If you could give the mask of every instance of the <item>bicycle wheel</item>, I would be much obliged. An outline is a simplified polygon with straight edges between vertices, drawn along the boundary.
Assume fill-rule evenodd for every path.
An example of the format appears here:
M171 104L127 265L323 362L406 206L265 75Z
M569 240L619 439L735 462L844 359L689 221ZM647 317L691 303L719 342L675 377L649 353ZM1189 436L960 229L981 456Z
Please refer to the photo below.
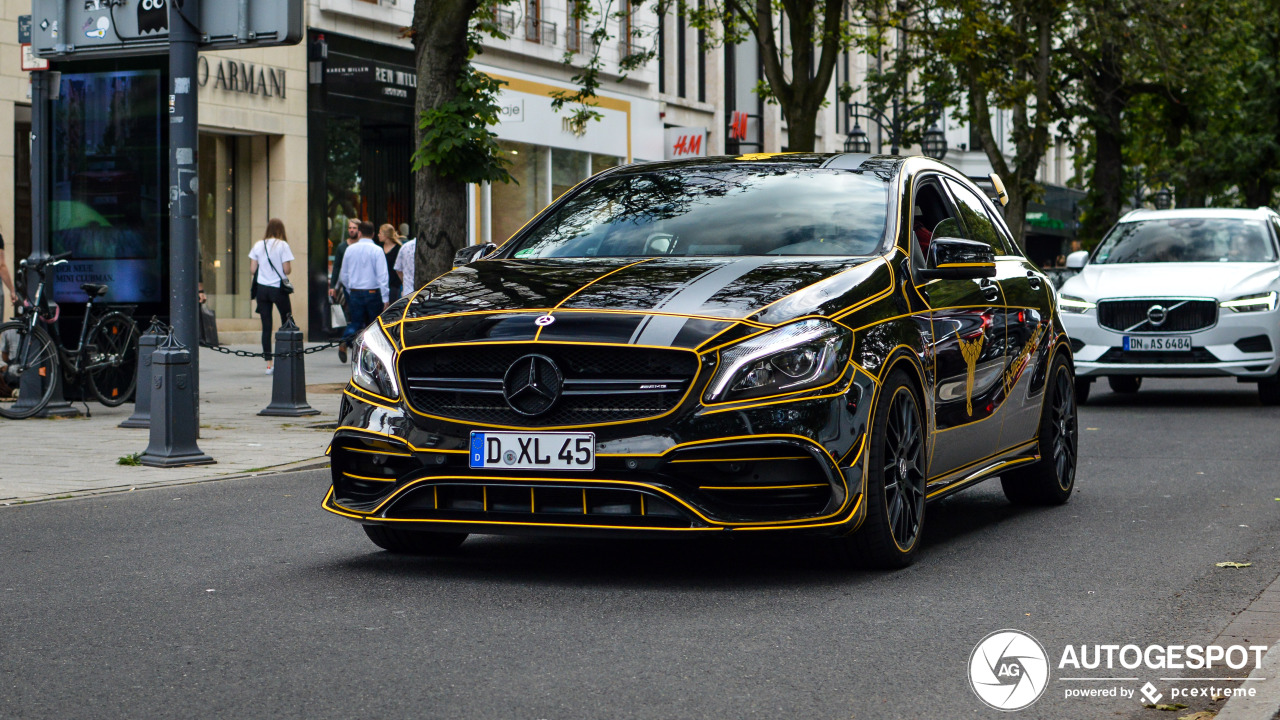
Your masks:
M129 400L135 388L138 352L139 329L132 319L120 312L110 312L97 321L87 336L84 358L90 389L102 404L111 407L119 406Z
M7 397L0 397L0 417L15 419L28 418L40 412L49 402L60 379L58 350L48 332L39 326L30 330L24 322L12 321L0 325L0 346L9 357L0 380L0 388L5 388ZM38 381L29 380L23 388L23 377L30 378L34 375Z

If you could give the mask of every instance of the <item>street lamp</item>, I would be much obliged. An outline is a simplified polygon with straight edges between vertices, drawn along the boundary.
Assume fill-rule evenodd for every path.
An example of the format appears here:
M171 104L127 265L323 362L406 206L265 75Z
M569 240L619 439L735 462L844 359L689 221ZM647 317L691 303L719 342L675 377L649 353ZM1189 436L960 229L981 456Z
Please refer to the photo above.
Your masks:
M925 155L936 160L942 160L946 155L948 148L947 140L944 133L934 123L925 133L921 144L923 153Z
M943 111L940 103L929 101L907 108L900 109L895 99L892 118L888 117L884 112L864 103L849 103L846 107L846 115L855 122L848 134L845 144L846 152L870 152L870 141L858 122L862 114L878 123L879 127L888 129L892 155L897 155L908 127L918 119L931 119L930 127L924 134L921 144L922 154L940 161L945 157L948 147L944 132L938 128L937 119Z
M867 133L861 128L859 124L855 121L853 128L848 134L844 146L844 152L865 154L870 152L871 144Z

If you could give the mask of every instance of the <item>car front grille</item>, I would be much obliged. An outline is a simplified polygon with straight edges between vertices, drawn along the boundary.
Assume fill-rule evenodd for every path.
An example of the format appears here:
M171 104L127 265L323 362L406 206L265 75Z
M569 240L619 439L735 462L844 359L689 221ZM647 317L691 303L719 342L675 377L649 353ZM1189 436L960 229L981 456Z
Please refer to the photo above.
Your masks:
M400 361L400 373L411 407L425 414L464 422L523 427L590 425L654 417L673 410L689 389L699 365L696 354L683 350L618 346L533 343L509 344L479 343L471 345L417 348L403 352ZM504 377L516 361L535 354L552 360L564 379L558 398L545 411L534 415L523 414L510 407L504 394Z
M1186 364L1215 363L1220 361L1212 352L1204 348L1194 348L1189 351L1125 351L1121 348L1110 348L1095 362L1111 364Z
M1171 298L1100 300L1097 305L1098 321L1102 327L1123 332L1149 333L1192 332L1212 327L1217 321L1218 302L1214 300L1203 300ZM1152 324L1148 314L1154 306L1165 308L1166 319L1158 325Z

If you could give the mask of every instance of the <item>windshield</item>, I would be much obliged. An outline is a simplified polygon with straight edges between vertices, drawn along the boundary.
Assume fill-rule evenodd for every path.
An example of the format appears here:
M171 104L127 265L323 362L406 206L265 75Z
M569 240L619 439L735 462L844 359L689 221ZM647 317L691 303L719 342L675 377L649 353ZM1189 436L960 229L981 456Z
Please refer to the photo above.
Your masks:
M1093 261L1101 263L1214 262L1270 262L1276 260L1276 252L1264 222L1232 218L1172 218L1121 223L1103 240Z
M594 182L534 227L512 252L514 258L800 255L866 255L875 253L885 233L888 184L877 177L844 170L744 167L688 168L622 173Z

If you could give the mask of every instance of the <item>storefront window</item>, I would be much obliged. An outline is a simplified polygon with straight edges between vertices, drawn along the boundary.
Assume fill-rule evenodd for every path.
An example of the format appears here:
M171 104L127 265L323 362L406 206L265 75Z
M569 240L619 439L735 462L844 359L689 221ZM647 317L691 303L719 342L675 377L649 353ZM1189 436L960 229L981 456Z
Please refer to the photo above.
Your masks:
M549 149L523 143L507 141L499 141L511 161L508 169L514 181L510 183L496 183L492 185L491 216L493 242L502 243L518 230L546 204L542 197L549 194L543 168L549 160Z
M264 142L261 138L201 134L199 142L200 164L199 186L200 190L199 219L201 250L201 281L209 301L220 318L253 318L248 290L252 283L247 255L255 240L253 177L255 166L255 145ZM265 219L256 224L265 228Z
M589 153L579 151L558 149L552 149L552 197L557 198L590 175L590 163L591 157Z

